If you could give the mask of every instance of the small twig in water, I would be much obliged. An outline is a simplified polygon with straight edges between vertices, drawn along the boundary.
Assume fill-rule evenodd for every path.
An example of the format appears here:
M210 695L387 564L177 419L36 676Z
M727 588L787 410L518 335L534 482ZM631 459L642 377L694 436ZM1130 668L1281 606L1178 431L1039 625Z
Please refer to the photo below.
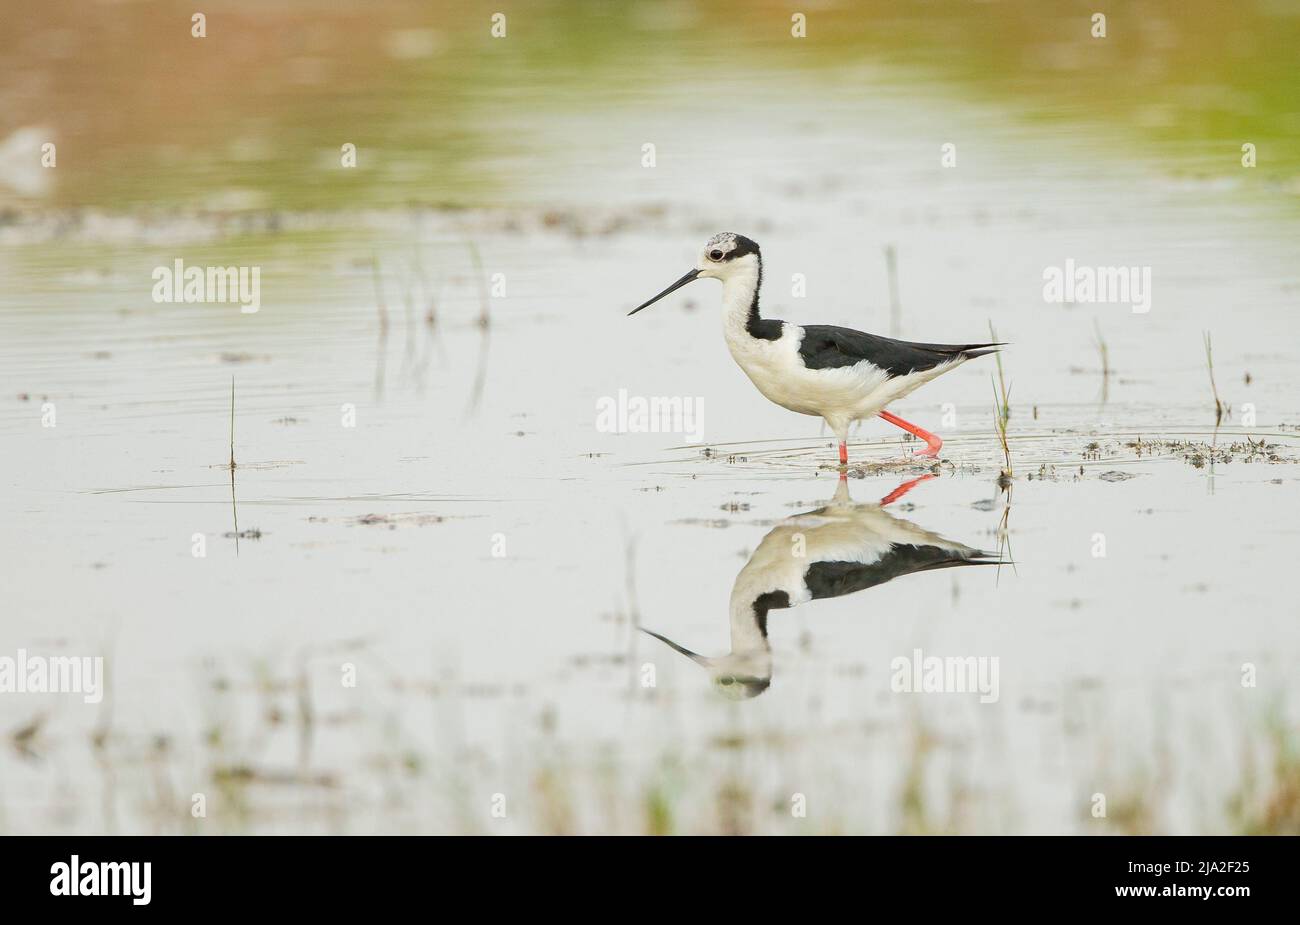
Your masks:
M1000 571L1004 561L1004 553L1006 563L1011 565L1014 573L1018 574L1011 548L1009 533L1009 516L1011 504L1011 490L1008 486L1006 501L997 531L998 541L998 558L997 573L995 579L995 585L1000 581Z
M229 430L230 436L229 455L229 468L233 470L236 466L234 453L235 393L235 381L232 375L231 392L230 417L230 425Z
M999 382L991 377L991 383L993 388L995 403L995 431L998 435L1000 444L1003 451L1005 464L999 479L999 484L1004 488L1010 483L1013 473L1007 434L1009 390L1003 385L1003 391L999 392Z
M1003 400L1000 411L1004 424L1009 419L1010 411L1009 404L1006 400L1009 395L1009 391L1005 382L1003 365L1000 351L994 353L998 377L998 381ZM999 341L991 319L989 322L990 340L995 343Z
M1094 326L1096 337L1096 344L1100 357L1103 378L1102 385L1101 404L1105 405L1108 400L1109 379L1111 374L1108 346L1103 336L1098 322L1094 318Z
M232 375L231 392L230 419L230 450L229 467L231 483L232 516L234 527L234 534L237 557L239 553L239 535L240 531L238 525L235 486L235 476L236 464L234 452L235 395L235 381Z
M1215 423L1217 427L1228 412L1228 407L1220 398L1215 379L1213 365L1211 335L1209 331L1204 331L1204 341L1207 364L1214 402L1215 410Z
M473 263L480 296L480 315L477 323L481 330L480 348L476 373L469 402L464 413L467 417L476 410L481 400L486 378L491 323L490 304L482 262L476 245L470 240L468 245Z
M389 324L388 314L384 294L384 287L380 262L376 254L372 254L372 269L378 318L378 334L376 350L376 365L374 391L376 398L382 397L385 382L386 366L387 340Z
M482 261L477 247L473 241L469 241L468 245L475 272L480 298L480 315L478 323L481 327L486 328L490 326L490 305Z
M377 255L372 254L372 273L375 290L376 303L380 332L386 334L389 326L388 314L384 294L384 290L380 263Z

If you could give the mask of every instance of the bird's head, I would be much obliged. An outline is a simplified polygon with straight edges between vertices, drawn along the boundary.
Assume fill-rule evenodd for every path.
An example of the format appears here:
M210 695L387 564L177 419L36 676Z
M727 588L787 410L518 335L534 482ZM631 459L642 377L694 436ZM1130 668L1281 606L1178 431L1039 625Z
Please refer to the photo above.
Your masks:
M660 634L643 628L642 631L664 643L675 651L685 656L706 670L715 689L728 699L737 700L751 699L765 692L771 684L772 670L771 652L765 649L729 653L723 656L713 657L704 656L691 651Z
M628 314L635 314L697 278L714 278L725 282L736 277L749 277L756 278L761 269L761 256L758 244L751 239L731 232L725 232L713 236L704 246L694 268L666 289Z

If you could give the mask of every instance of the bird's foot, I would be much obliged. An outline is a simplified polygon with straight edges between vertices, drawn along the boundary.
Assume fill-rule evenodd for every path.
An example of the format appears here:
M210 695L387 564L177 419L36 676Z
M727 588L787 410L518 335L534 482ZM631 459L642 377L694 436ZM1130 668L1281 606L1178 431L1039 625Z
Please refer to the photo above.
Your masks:
M923 429L916 425L906 421L887 411L879 411L879 417L901 428L916 437L926 442L926 449L916 452L915 456L926 458L936 457L944 441L938 436Z
M933 434L928 434L926 441L926 449L917 451L914 455L918 457L929 458L936 458L943 444L943 439Z

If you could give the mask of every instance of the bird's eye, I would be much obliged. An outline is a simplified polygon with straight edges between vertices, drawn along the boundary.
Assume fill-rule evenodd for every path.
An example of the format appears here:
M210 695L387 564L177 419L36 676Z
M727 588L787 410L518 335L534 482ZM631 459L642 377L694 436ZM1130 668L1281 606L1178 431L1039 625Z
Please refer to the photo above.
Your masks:
M713 249L708 255L710 259L714 261L718 261L722 259L724 255L722 251L718 249Z
M735 679L731 677L722 677L719 682L724 686L729 686L733 684Z

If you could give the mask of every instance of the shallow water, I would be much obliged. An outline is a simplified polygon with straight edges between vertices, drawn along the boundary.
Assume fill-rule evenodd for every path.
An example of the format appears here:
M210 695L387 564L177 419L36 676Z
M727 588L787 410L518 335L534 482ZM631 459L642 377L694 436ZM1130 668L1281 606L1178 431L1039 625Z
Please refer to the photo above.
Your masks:
M700 96L701 62L673 81L637 89L633 107L595 113L561 93L537 131L591 142L538 148L537 173L509 205L474 211L385 207L231 215L98 204L78 217L31 207L0 229L0 430L5 444L0 651L107 655L109 694L99 706L56 694L0 696L0 828L9 831L1238 831L1269 826L1270 769L1296 719L1300 632L1287 601L1297 505L1296 221L1264 188L1194 179L1199 153L1144 159L1102 133L1095 141L1019 119L1016 99L970 101L938 78L918 96L908 68L767 75L751 68L711 77L717 94ZM999 489L990 358L975 361L929 385L895 410L947 438L938 474L883 509L898 520L1007 559L1006 564L909 574L855 593L770 612L771 687L736 703L697 666L636 626L709 656L728 652L732 584L767 534L835 493L834 445L818 423L766 404L730 360L718 332L717 291L702 281L630 320L625 312L681 274L706 236L726 226L762 241L767 315L890 331L885 247L897 251L901 337L977 342L995 325L1010 387L1013 488ZM149 273L179 256L189 263L262 267L262 309L154 303ZM1042 270L1065 262L1152 266L1152 309L1043 303ZM999 658L1000 696L893 693L891 660L914 652ZM597 429L597 402L620 393L702 399L702 444L686 447L680 434L610 434ZM881 421L858 429L847 491L865 505L931 470ZM1212 330L1217 387L1233 411L1216 430L1202 336ZM641 169L639 147L651 115L659 166ZM762 106L717 106L739 85L762 95ZM938 168L938 144L960 138L958 170ZM1097 792L1108 794L1108 818L1089 815ZM209 799L206 819L187 812L196 793ZM228 469L234 380L234 494ZM794 273L807 276L807 298L791 297Z

